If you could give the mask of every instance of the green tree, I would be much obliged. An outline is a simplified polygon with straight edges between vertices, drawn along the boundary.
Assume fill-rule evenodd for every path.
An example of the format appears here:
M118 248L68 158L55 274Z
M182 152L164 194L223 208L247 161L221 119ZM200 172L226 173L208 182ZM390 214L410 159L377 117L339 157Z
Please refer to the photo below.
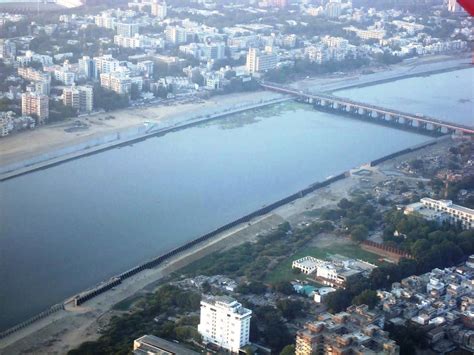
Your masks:
M356 305L360 305L364 304L368 306L370 308L368 309L373 309L377 304L379 300L378 295L377 297L377 292L373 290L365 290L354 298L352 302L352 303Z
M360 224L353 226L350 231L352 241L360 242L365 241L368 235L368 230L366 226Z
M288 345L284 347L280 353L280 355L294 355L295 353L295 345Z

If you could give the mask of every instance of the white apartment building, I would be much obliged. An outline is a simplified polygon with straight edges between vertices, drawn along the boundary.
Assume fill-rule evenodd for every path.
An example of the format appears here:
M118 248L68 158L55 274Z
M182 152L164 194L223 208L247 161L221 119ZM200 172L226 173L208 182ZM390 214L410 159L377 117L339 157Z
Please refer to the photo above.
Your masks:
M43 124L49 116L49 97L45 95L30 92L22 93L22 98L21 102L22 106L22 115L27 116L36 115L39 124Z
M127 37L120 35L114 36L114 43L121 47L128 48L164 48L164 41L160 38L152 38L147 36L141 35L136 34L135 36L131 37Z
M104 73L100 74L100 83L102 87L115 92L121 95L129 94L131 91L132 80L126 75L120 72L113 72L111 73Z
M93 109L93 88L89 86L71 86L73 87L63 89L63 101L64 105L73 107L79 112L91 112Z
M93 61L94 63L94 71L95 71L94 75L97 79L98 78L100 74L107 74L115 71L119 68L120 64L120 62L116 59L111 56L113 55L104 55L100 57L94 57Z
M258 72L262 72L270 70L275 69L278 63L278 56L275 54L269 51L262 52L255 48L250 48L247 55L246 68L249 74L257 73Z
M71 71L65 70L62 68L54 71L54 75L55 79L63 83L64 85L69 86L74 84L76 77L76 73L75 73Z
M448 222L455 224L460 223L463 229L470 229L474 228L474 210L469 208L453 204L451 200L436 200L429 198L422 198L420 201L423 206L429 209L437 212L446 214Z
M151 14L159 19L163 19L166 18L167 14L167 5L165 1L161 2L156 1L151 4Z
M234 353L238 353L240 349L249 343L250 319L251 321L252 311L243 307L238 301L226 296L219 296L221 297L204 298L201 302L200 322L198 326L198 330L202 337L205 343L212 343L217 345Z
M134 23L117 23L116 26L116 31L117 35L120 35L126 37L133 37L138 34L139 34L139 25Z
M104 14L99 15L94 17L95 24L99 27L110 29L114 30L116 26L116 22L115 18L110 16L111 15Z
M166 41L170 42L173 44L182 44L187 42L187 33L186 29L179 27L168 27L165 31L165 35Z

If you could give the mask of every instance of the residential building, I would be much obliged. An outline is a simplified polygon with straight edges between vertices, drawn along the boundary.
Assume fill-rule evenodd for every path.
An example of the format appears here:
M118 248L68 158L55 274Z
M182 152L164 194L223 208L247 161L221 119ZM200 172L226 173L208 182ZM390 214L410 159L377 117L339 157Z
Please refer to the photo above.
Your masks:
M145 335L133 341L133 354L136 355L198 355L198 353L188 349L183 346L152 335Z
M119 69L120 63L117 59L113 58L112 55L104 55L100 57L95 57L93 58L94 66L93 64L94 74L95 78L99 78L100 74L107 74L115 71Z
M392 284L392 288L388 292L380 290L376 293L381 300L381 306L386 322L394 324L403 324L408 321L421 328L426 332L429 345L435 353L446 353L458 347L470 353L474 353L474 255L471 255L465 265L442 269L434 269L430 272L418 276L414 275Z
M121 95L126 95L130 94L132 82L129 76L119 71L116 72L100 74L100 82L102 87L115 92Z
M162 2L156 1L151 4L151 14L159 19L162 19L166 18L167 14L167 5L165 1Z
M275 69L278 63L278 56L272 52L268 50L269 51L262 52L258 49L254 48L250 48L247 55L246 68L249 74L268 71L269 70Z
M135 23L117 23L116 26L116 31L117 35L120 35L124 37L133 37L138 34L139 34L139 25Z
M198 332L202 335L204 343L211 343L232 352L237 352L243 347L249 343L250 319L251 321L252 311L245 308L235 300L226 296L221 296L217 297L209 297L202 299L201 304L200 322L198 326Z
M30 92L22 93L22 98L21 102L22 108L22 116L28 116L35 115L38 120L38 124L43 124L49 116L49 97L45 95Z
M14 58L16 55L16 44L14 41L7 39L0 39L0 59Z
M342 9L342 5L340 1L341 0L332 0L326 4L325 10L326 16L330 17L331 18L336 18L340 16L341 16Z
M187 34L186 29L180 27L174 26L172 27L168 27L165 31L165 35L166 41L176 45L177 44L182 44L187 42Z
M127 37L119 35L114 36L114 43L121 47L128 48L164 48L164 41L160 38L154 38L142 35L137 34L132 37Z
M79 112L91 112L93 109L93 88L90 86L71 86L73 87L63 89L63 101L64 105L73 107Z
M86 79L90 79L94 78L95 74L95 63L94 61L91 57L87 56L83 56L82 58L78 60L78 72L81 76L82 74Z
M105 13L102 14L94 17L95 24L99 27L115 30L116 26L116 19Z
M319 316L316 321L307 323L303 329L297 332L295 351L295 355L330 354L371 354L398 355L400 351L399 347L394 341L390 339L388 333L382 330L383 322L383 317L373 312L368 311L368 307L366 305L349 307L346 312L341 312L334 315L326 313Z

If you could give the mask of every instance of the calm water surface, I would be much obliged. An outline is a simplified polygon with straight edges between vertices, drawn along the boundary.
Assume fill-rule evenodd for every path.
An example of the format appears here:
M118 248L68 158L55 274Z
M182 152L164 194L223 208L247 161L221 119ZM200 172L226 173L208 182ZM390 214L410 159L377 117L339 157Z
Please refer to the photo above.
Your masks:
M398 150L426 141L427 137L311 110L309 106L287 103L230 117L118 149L87 157L0 183L0 310L0 328L6 328L84 289L250 212L329 176ZM451 92L454 102L466 96L464 91ZM439 103L428 94L425 107ZM390 95L383 103L392 103ZM459 117L466 113L461 108Z
M437 118L467 125L474 126L474 68L460 70L420 77L409 78L378 85L338 91L334 92L338 96L347 97L354 100L369 103L410 113L419 113Z

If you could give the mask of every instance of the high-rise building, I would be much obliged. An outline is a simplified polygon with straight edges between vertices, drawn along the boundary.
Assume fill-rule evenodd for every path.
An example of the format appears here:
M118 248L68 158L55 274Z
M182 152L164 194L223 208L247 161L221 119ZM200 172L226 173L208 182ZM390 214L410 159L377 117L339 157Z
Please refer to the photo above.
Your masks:
M100 57L94 57L93 62L94 60L94 74L95 78L99 78L100 74L107 74L115 71L119 68L120 64L120 62L116 59L111 56L113 55L104 55Z
M90 79L94 78L95 70L95 64L93 59L88 56L83 56L82 58L78 60L78 63L79 73L84 76L88 79Z
M331 0L330 2L326 4L325 11L327 16L331 18L336 18L340 16L341 15L342 5L340 1L341 0Z
M14 41L7 39L0 39L0 58L3 59L10 58L14 58L16 55L16 44Z
M187 34L185 29L184 28L173 26L175 27L168 27L165 31L165 36L167 41L172 43L173 44L179 44L186 43L187 41Z
M43 124L49 116L49 97L38 93L27 92L22 94L22 116L29 116L33 115L36 116L38 120L38 124Z
M133 37L137 34L139 33L139 25L134 23L117 23L116 26L116 31L117 35L120 35L126 37Z
M167 14L167 5L165 1L162 2L156 1L151 4L151 14L159 19L162 19L166 18Z
M269 51L262 52L255 48L250 48L248 52L247 57L246 66L248 73L252 74L254 73L267 71L276 68L278 61L278 56L275 54Z
M274 7L277 7L281 9L286 8L288 5L288 0L273 0L272 3Z
M89 86L72 86L63 90L63 101L64 105L73 107L79 112L91 112L93 108L93 88Z
M104 73L100 74L100 82L102 87L115 92L121 95L127 95L131 93L132 81L128 75L119 71L109 73Z
M201 305L200 322L198 326L198 330L202 337L204 342L215 344L224 349L234 352L239 352L240 349L249 343L250 319L251 321L252 311L243 307L238 301L226 296L210 297L201 300Z

